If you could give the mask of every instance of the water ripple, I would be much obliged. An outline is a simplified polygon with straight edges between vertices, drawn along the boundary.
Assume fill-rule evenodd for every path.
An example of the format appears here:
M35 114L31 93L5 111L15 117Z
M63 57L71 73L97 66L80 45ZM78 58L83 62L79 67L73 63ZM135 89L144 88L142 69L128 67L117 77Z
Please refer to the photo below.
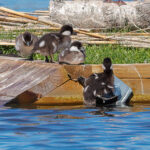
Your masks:
M135 106L122 108L117 107L107 108L105 107L92 109L88 109L83 107L79 108L68 107L61 109L61 107L56 108L42 109L13 108L6 107L0 108L0 149L12 149L17 147L17 149L39 149L43 150L48 149L81 149L85 150L94 149L106 150L113 149L149 149L150 145L149 141L150 135L149 131L150 129L150 105L144 105L139 107Z

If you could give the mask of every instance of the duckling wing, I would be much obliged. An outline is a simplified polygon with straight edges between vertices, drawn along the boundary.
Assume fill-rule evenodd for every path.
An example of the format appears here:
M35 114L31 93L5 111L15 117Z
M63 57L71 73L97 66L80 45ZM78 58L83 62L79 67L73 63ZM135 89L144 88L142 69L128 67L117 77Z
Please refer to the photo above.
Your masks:
M42 53L45 52L43 53L47 53L48 56L50 53L55 53L57 50L58 40L55 38L56 37L50 34L46 34L38 40L35 44L33 50L34 52L38 50L39 51Z
M65 50L61 52L59 56L59 62L63 62L68 64L77 65L83 63L84 63L84 58L82 54L83 53L74 52L70 52L69 50Z

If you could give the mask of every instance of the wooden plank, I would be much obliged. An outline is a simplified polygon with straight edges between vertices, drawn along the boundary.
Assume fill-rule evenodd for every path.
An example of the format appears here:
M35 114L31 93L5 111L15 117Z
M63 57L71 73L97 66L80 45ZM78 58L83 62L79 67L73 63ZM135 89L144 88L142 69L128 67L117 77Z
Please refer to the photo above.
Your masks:
M102 71L102 65L64 65L52 64L40 62L32 62L21 60L18 58L0 57L0 105L10 101L13 99L17 102L21 104L27 104L32 103L36 105L74 105L83 103L82 87L77 83L70 81L67 74L71 74L72 78L76 78L82 76L88 77L91 73L97 73ZM131 64L125 65L121 64L121 65L118 64L113 66L115 75L120 78L128 85L133 89L134 95L133 102L141 102L141 96L149 98L149 103L150 101L150 74L149 72L150 68L150 64Z
M19 61L10 60L6 59L0 59L0 71L1 69L0 76L0 101L4 101L3 98L6 97L10 97L13 99L20 95L21 94L27 92L27 95L29 92L31 96L36 95L45 96L44 95L48 92L53 89L57 87L57 86L62 83L67 79L63 77L65 73L63 73L64 70L62 66L55 64L40 63L32 62L28 62L23 60ZM8 99L6 98L6 102L7 102L11 99L8 98ZM12 64L10 65L8 67L8 64ZM38 98L38 96L37 97L34 98Z

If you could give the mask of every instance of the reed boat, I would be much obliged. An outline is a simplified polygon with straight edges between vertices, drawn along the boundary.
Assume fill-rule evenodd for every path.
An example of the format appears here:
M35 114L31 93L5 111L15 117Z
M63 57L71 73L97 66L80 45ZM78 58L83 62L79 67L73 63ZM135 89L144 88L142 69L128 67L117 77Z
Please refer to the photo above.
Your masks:
M93 64L81 65L63 65L46 63L39 61L27 61L19 58L9 57L0 56L0 105L4 105L8 103L12 103L25 104L30 105L30 104L43 106L72 105L83 105L83 100L82 87L76 82L70 80L67 74L70 74L73 79L75 79L80 76L88 77L90 74L95 73L102 72L102 64L97 65ZM132 88L134 95L130 102L131 103L150 103L150 64L114 64L113 67L115 75L130 87Z

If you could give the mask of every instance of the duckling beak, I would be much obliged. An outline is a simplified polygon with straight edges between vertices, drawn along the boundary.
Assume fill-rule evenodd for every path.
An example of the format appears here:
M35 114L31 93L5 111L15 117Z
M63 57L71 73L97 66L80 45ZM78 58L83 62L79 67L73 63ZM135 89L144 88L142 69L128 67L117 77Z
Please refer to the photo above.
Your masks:
M30 46L30 42L26 42L26 45L29 46Z

